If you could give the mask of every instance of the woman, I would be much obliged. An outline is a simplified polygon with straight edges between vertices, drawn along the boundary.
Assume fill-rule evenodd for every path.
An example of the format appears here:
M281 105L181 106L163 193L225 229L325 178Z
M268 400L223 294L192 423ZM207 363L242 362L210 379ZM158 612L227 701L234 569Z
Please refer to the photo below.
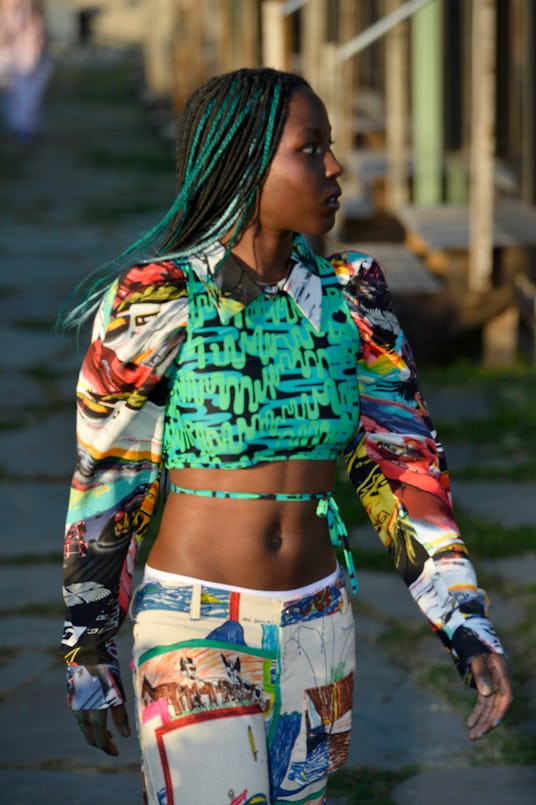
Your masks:
M338 208L340 165L333 154L326 108L302 78L268 69L243 70L213 79L193 94L178 127L178 196L167 217L125 256L157 247L157 258L134 264L104 293L78 387L78 464L73 481L66 540L65 595L69 610L64 639L70 703L89 744L117 755L107 720L108 708L119 734L130 734L113 638L126 613L135 554L167 478L169 488L159 529L131 609L134 625L134 684L148 802L323 803L328 775L345 762L349 742L354 664L354 630L350 599L333 547L341 544L351 587L357 587L345 529L332 496L336 457L343 452L350 478L411 593L454 658L462 677L478 689L477 703L468 721L470 739L478 738L499 723L511 700L510 685L502 648L486 616L484 600L454 521L444 460L419 389L411 353L391 309L388 290L378 264L361 253L341 253L326 260L313 255L302 236L328 233Z
M0 0L0 85L3 89L4 95L1 110L6 129L16 140L22 143L30 142L39 133L41 126L43 96L49 81L52 70L52 64L48 54L44 20L41 4L33 0Z

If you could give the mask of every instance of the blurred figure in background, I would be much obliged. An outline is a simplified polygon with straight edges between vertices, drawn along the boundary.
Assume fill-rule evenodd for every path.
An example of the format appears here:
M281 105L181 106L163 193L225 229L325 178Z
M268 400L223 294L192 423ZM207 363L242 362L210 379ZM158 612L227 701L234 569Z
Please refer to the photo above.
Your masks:
M43 96L52 71L52 65L47 49L47 42L44 17L40 3L35 0L0 0L0 86L3 96L0 108L5 128L17 141L26 142L32 141L41 129Z

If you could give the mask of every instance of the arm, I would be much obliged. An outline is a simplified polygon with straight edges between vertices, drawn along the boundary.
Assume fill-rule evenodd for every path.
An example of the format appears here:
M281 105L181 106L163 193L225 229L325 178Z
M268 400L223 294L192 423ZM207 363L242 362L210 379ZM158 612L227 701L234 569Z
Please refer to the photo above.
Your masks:
M162 380L182 341L187 310L186 286L183 272L171 262L133 268L110 289L96 316L91 344L83 362L77 389L77 463L71 486L64 549L64 597L68 610L61 647L67 664L68 704L75 710L98 710L121 705L124 699L114 638L127 612L136 552L152 514L158 494L161 471L161 441L165 398Z
M416 602L452 656L460 674L467 684L474 684L475 667L473 659L482 655L503 655L503 648L487 616L486 593L478 587L476 576L453 514L449 481L444 454L423 399L411 350L392 309L390 296L381 268L370 258L355 253L339 255L332 261L345 288L345 295L358 330L361 344L358 374L361 407L360 428L345 449L345 459L350 478L374 526ZM491 675L477 663L479 677Z

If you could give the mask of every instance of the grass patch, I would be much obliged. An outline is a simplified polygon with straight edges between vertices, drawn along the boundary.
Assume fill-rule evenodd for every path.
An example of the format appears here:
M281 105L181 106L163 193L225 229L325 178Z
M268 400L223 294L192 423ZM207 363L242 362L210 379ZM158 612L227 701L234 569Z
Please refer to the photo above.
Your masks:
M52 367L52 366L44 364L37 364L27 368L21 372L31 379L40 382L44 382L46 383L56 381L65 375L65 371L61 371Z
M527 482L528 481L536 480L536 459L523 460L518 463L509 463L514 460L511 456L507 463L501 462L494 463L491 461L485 465L461 468L456 470L455 475L457 479L464 480L497 481L495 480Z
M474 754L473 765L480 766L513 765L530 766L536 764L536 736L517 734L506 728L502 727L485 736L484 740L479 743L479 752Z
M42 603L32 603L11 609L0 609L0 617L4 618L17 616L28 617L64 618L65 614L65 605L61 603L40 602Z
M536 525L506 526L495 522L483 516L470 514L458 506L456 510L457 521L464 539L470 550L471 556L475 558L495 558L518 555L536 550Z
M418 627L406 625L404 622L399 621L395 622L390 619L392 625L379 635L377 642L384 647L397 662L405 667L410 669L414 666L415 660L415 652L422 639L429 639L430 635L430 629L424 624ZM375 612L374 616L377 620L382 618ZM448 670L450 670L452 678L452 669L447 665Z
M0 668L5 666L9 664L15 660L23 653L24 649L22 648L8 647L4 646L0 655Z
M46 565L48 564L56 566L62 562L62 552L49 552L51 553L41 554L30 553L17 556L0 556L0 566L16 566L18 567L23 566Z
M328 795L344 799L346 805L394 805L390 795L398 785L419 771L416 766L409 766L398 770L389 770L366 767L342 769L338 771L330 777L328 788Z
M12 431L32 426L38 424L42 424L44 420L50 417L63 412L68 412L73 413L74 419L74 406L72 400L68 399L55 398L43 403L19 408L16 412L3 411L0 417L0 432Z
M18 289L14 286L6 285L0 285L0 298L8 298L13 296L18 293Z
M127 172L163 175L172 177L174 172L174 159L172 154L163 149L151 151L147 150L133 151L119 151L106 148L93 148L82 153L82 159L96 167L123 171Z
M163 208L161 199L151 199L146 195L142 195L137 198L131 195L123 196L112 201L104 199L93 201L85 205L82 216L84 222L95 225L107 225L116 224L126 217L133 215L139 215L151 213L161 213Z
M125 50L115 60L96 62L86 65L80 64L59 65L54 74L50 89L51 100L71 100L75 103L82 103L86 106L96 105L123 106L138 102L142 81L141 60L138 53Z
M486 415L476 415L469 409L466 414L453 421L434 416L441 439L447 444L448 456L448 441L458 441L488 448L482 466L472 467L462 473L457 471L457 477L472 478L503 478L528 480L536 478L536 460L532 446L536 443L536 407L533 402L536 395L536 366L519 363L507 368L493 369L484 367L465 361L457 361L451 365L422 371L420 375L424 390L439 389L445 392L452 391L453 396L465 389L481 394L486 400L489 410Z
M36 332L43 332L52 333L54 326L55 318L30 318L26 319L18 319L13 322L13 324L16 328Z

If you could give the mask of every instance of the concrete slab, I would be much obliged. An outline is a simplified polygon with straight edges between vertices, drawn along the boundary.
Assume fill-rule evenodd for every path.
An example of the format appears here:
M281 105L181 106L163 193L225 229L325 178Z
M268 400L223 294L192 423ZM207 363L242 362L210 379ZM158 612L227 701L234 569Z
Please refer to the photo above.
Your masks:
M60 366L67 357L66 341L51 333L9 328L0 328L0 338L4 344L8 344L9 348L1 352L0 359L0 369L16 369L20 371L36 366L51 367L57 366L59 361Z
M354 704L353 733L348 765L395 769L410 764L442 766L462 766L470 763L476 747L467 740L463 719L438 703L436 699L413 684L404 670L393 665L384 651L373 643L358 639L358 663ZM453 669L453 685L461 684Z
M502 557L499 559L492 559L482 560L479 564L482 568L488 572L499 575L509 581L521 585L532 585L536 583L536 552L529 552L520 556L508 557Z
M373 610L391 618L403 621L407 625L422 625L423 621L422 614L413 600L406 586L393 566L393 572L369 571L362 569L358 570L359 592L356 603L358 613L361 601L374 609Z
M536 484L532 482L478 481L456 481L455 476L452 484L454 499L468 511L473 513L480 514L491 520L506 525L517 526L527 524L533 525L536 521Z
M2 538L0 544L0 558L4 560L11 558L32 555L42 556L53 553L61 557L63 546L64 525L69 493L69 481L47 481L39 482L5 481L0 483L0 496L2 500L9 501L9 505L3 507ZM6 434L0 441L4 452ZM3 452L4 460L7 454Z
M87 744L66 704L64 667L60 660L56 663L51 655L45 656L48 662L48 669L42 670L38 663L30 664L31 652L27 652L28 668L24 683L5 691L0 710L0 750L2 754L2 766L14 768L30 765L34 768L44 768L48 766L71 770L80 768L99 769L105 773L125 764L131 764L132 770L139 767L139 749L136 737L129 669L130 641L126 635L118 640L120 661L122 666L127 698L127 707L132 734L130 738L118 737L119 759L110 757ZM35 805L47 800L28 800L28 805ZM37 673L33 678L29 676L33 669ZM60 798L59 802L69 801Z
M26 616L5 616L0 619L0 644L6 650L26 650L30 645L33 650L55 650L60 642L63 617L48 617Z
M451 770L429 769L407 780L397 787L392 797L395 805L428 805L432 802L436 805L479 805L483 803L491 805L533 805L536 801L536 766L509 766L505 767L458 768Z
M59 560L56 565L52 564L24 566L0 566L0 611L15 611L24 606L47 605L62 605L61 591L62 575L62 569Z
M435 422L454 422L487 416L491 408L489 398L482 392L465 387L460 387L436 389L428 388L424 386L424 393L430 413Z
M1 438L2 452L1 462L6 470L6 475L11 478L21 477L27 479L37 476L44 478L71 478L76 459L75 444L75 422L73 409L72 413L64 412L48 416L37 423L21 430L10 430L3 433ZM36 501L40 500L39 494Z
M56 771L41 769L0 769L0 805L37 805L37 803L69 803L69 805L93 805L97 802L119 805L133 805L141 801L140 774L119 765L117 769L104 774L100 769L89 769L77 771Z

